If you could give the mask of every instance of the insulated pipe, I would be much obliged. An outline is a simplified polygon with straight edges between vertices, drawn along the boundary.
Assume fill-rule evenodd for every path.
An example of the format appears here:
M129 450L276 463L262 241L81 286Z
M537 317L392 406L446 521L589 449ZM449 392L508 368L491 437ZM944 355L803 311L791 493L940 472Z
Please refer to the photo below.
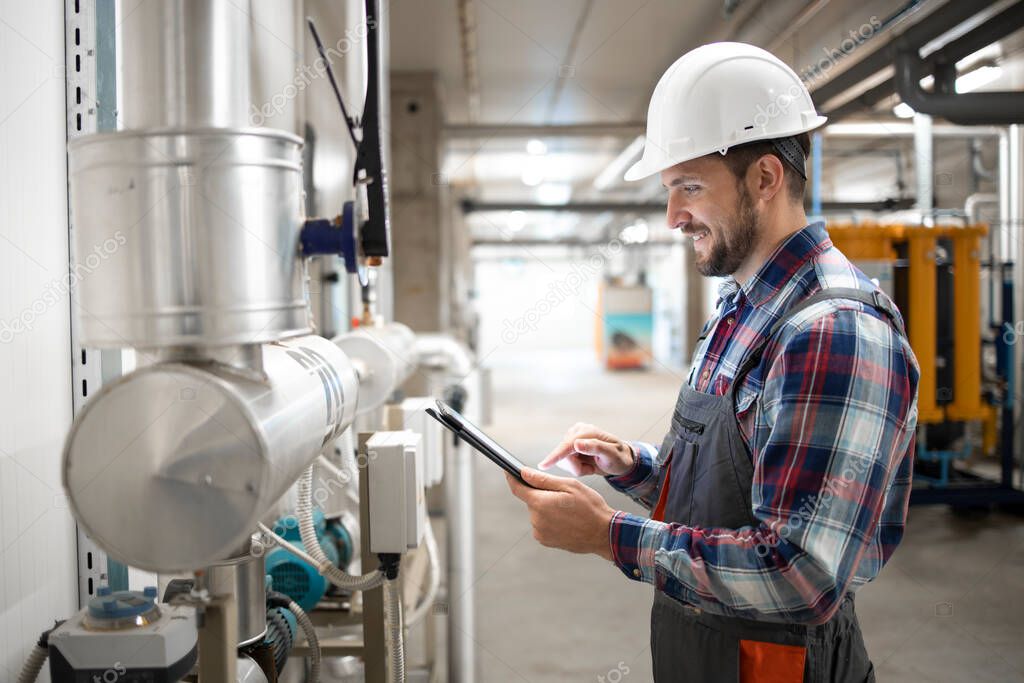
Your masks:
M109 554L129 565L153 571L187 571L217 563L241 546L272 507L329 442L337 438L354 420L358 386L355 369L344 352L328 340L314 334L262 346L262 379L213 363L165 362L147 366L102 388L77 416L66 440L63 457L63 482L73 513L89 535Z
M470 683L476 679L475 635L475 598L474 583L476 548L475 543L475 515L473 469L474 459L464 442L446 438L444 442L446 458L445 494L447 537L448 646L449 680L455 683ZM419 365L437 371L462 381L475 369L475 360L471 351L462 343L447 335L427 334L417 336L415 347ZM478 403L481 397L471 395L470 400ZM469 414L471 420L476 416Z
M247 127L251 95L250 68L249 1L243 0L237 4L231 0L211 0L200 2L185 0L143 0L135 3L119 3L118 25L121 38L121 103L119 114L125 129L206 127Z
M406 326L400 323L393 322L385 324L363 326L335 337L332 341L352 359L359 382L359 398L358 413L363 414L382 405L393 392L401 386L416 367L416 335Z

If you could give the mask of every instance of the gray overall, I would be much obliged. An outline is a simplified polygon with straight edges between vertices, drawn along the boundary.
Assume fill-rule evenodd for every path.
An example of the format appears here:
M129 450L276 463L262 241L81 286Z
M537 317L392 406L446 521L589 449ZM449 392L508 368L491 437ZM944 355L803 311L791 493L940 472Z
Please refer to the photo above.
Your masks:
M763 622L711 614L671 598L664 591L675 579L660 570L651 617L651 643L655 681L684 681L688 683L740 683L741 652L781 652L789 658L789 670L797 670L802 657L803 677L778 676L783 666L772 666L770 655L752 677L748 665L744 670L743 681L874 682L873 668L865 649L850 593L845 597L839 610L828 623L813 626L775 622ZM678 397L670 430L658 452L670 453L667 468L671 470L663 521L698 527L738 528L759 525L752 512L751 497L753 470L752 459L740 432L735 410L736 389L744 376L759 364L766 344L754 349L742 364L727 394L719 396L696 391L684 383ZM845 288L829 288L804 299L782 315L766 337L771 340L787 319L806 307L828 299L858 300L885 313L897 329L904 334L889 302L871 292ZM796 647L776 647L765 643Z

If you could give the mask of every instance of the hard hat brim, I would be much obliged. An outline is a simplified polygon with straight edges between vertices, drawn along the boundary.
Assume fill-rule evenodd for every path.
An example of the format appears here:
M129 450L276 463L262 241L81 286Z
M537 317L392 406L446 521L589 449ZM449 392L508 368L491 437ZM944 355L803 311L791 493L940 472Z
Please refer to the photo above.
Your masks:
M724 147L712 147L703 149L674 158L656 152L652 154L648 154L647 141L642 157L625 172L623 179L630 182L644 179L678 164L710 154L714 152L718 152ZM819 115L809 126L804 126L788 131L773 131L769 134L755 135L737 142L732 145L725 146L726 149L751 142L787 137L811 131L827 123L827 117Z

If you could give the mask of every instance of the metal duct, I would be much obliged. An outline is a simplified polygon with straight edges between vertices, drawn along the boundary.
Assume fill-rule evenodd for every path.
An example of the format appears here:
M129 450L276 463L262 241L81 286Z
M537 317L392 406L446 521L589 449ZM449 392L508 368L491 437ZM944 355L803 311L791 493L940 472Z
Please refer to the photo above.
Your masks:
M263 378L256 378L219 364L159 363L143 368L103 388L84 406L67 437L63 459L63 481L73 512L88 534L114 557L134 567L164 572L193 570L229 557L249 536L260 520L325 446L354 421L358 380L350 359L332 341L313 335L262 346Z
M138 3L121 3L118 21L121 33L122 57L120 118L124 129L211 127L247 127L251 96L250 69L249 1L232 4L227 0L215 0L207 2L144 0Z
M291 134L294 116L272 119L289 130L250 127L254 98L285 87L278 71L262 67L254 53L256 38L249 1L143 0L119 11L122 73L119 132L81 137L68 145L75 261L88 267L77 283L83 311L82 342L91 347L169 348L187 346L204 348L265 342L310 332L302 262L297 256L298 234L302 224L301 139ZM276 30L292 35L286 23L298 13L293 1L275 10ZM294 108L294 101L282 96L281 108Z

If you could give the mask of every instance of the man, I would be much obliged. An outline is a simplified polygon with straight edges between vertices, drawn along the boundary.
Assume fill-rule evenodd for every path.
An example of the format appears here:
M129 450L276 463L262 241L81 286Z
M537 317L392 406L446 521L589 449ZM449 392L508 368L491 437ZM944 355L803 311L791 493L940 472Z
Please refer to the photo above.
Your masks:
M894 304L832 245L822 222L808 224L803 208L808 132L823 123L797 75L773 55L747 44L720 43L703 46L681 57L664 75L652 95L644 155L626 174L627 181L659 173L668 193L667 224L692 239L698 269L704 276L726 276L715 313L702 332L686 383L680 390L669 433L660 446L626 442L591 425L576 424L540 465L543 470L557 463L577 475L599 474L653 512L650 519L612 510L596 491L575 480L526 469L523 477L539 491L509 480L512 491L528 505L535 536L543 545L599 555L614 563L631 579L655 584L651 641L656 681L874 681L852 604L855 590L875 577L901 539L909 493L916 421L918 369Z

